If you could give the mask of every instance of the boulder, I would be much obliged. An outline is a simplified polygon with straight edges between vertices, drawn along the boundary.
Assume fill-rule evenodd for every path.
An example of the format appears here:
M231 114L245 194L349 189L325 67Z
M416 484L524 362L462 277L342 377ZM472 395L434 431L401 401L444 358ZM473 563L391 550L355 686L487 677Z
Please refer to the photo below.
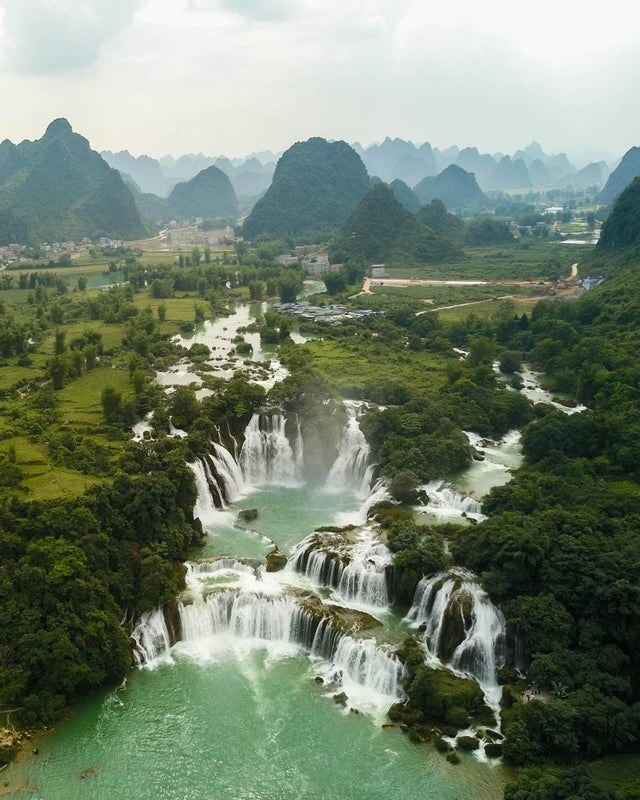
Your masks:
M503 753L503 749L502 744L498 743L488 743L485 747L485 754L490 758L496 758L501 757Z
M287 563L287 556L276 548L266 556L266 572L276 572L284 569Z
M456 743L459 749L469 751L478 749L480 745L480 741L474 736L461 736L457 738Z
M342 707L346 707L347 702L348 698L344 692L341 692L332 696L335 703L342 706Z

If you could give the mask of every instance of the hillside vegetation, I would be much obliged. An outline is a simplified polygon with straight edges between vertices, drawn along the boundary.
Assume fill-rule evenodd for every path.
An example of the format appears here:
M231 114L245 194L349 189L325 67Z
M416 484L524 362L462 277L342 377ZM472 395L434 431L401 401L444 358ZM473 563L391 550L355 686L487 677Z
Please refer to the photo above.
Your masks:
M41 140L23 142L16 146L6 140L0 145L0 244L56 242L104 236L131 239L144 235L146 231L130 191L116 170L111 169L82 136L75 134L66 119L51 122Z
M166 199L153 194L136 192L134 195L136 203L142 214L149 219L158 222L174 219L183 221L199 218L207 220L225 219L233 222L237 219L238 207L236 194L228 176L216 166L209 166L191 179L177 184Z
M294 237L300 240L321 241L332 234L342 225L369 187L369 178L363 163L355 151L343 141L332 142L316 137L304 142L298 142L286 151L278 161L271 185L264 195L255 205L243 225L244 238L253 239L261 235L284 239Z
M419 222L416 217L404 208L390 187L381 183L370 189L347 219L341 229L329 242L329 257L332 262L340 263L350 258L363 258L370 263L424 263L449 261L462 256L461 251L443 236Z

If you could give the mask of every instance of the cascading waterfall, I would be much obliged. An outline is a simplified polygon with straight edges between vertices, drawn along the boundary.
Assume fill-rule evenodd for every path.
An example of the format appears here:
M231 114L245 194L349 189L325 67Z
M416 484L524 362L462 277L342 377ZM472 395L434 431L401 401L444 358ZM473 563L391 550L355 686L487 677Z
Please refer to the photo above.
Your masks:
M242 471L232 454L223 446L217 443L212 443L214 451L212 457L214 460L216 471L223 483L225 488L225 495L228 502L234 502L239 499L246 493L247 489Z
M198 458L195 462L187 463L194 473L196 483L197 495L193 513L195 518L199 518L203 526L210 524L216 513L216 506L214 496L218 499L219 507L225 507L226 505L224 498L206 462Z
M279 642L310 647L315 633L314 621L310 614L306 613L291 596L265 597L251 593L239 593L235 591L226 591L208 595L202 604L179 605L183 641L201 640L225 632L239 639L252 639L257 647L263 643Z
M312 535L294 549L293 565L276 579L247 561L225 557L187 565L186 592L171 616L173 633L167 625L168 615L161 610L142 616L132 635L136 643L138 664L154 667L178 652L188 657L205 660L216 657L220 652L241 654L253 649L266 649L270 654L306 651L311 659L323 662L328 685L341 685L366 706L374 695L379 708L406 697L401 687L405 669L388 647L352 634L360 628L344 627L345 608L386 611L389 607L388 572L393 560L390 553L370 529L335 537L332 553L324 552ZM222 510L260 484L295 486L303 463L302 438L299 421L274 410L254 414L245 431L244 441L237 458L220 442L212 442L212 452L191 464L198 490L194 513L204 525L213 523ZM370 506L389 496L383 481L372 487L373 466L369 464L369 447L359 427L359 404L347 404L348 417L334 463L326 480L326 488L348 489L363 497L363 505L343 523L365 524ZM317 586L326 586L332 589L332 602L324 605L321 599L302 592L287 593L281 577L293 570L304 574ZM337 612L335 601L344 606Z
M367 687L381 695L402 699L406 697L401 683L406 673L405 667L396 656L380 646L374 639L358 639L345 635L339 641L333 660L333 666L325 676L325 680L334 681L350 681Z
M264 594L254 591L242 591L232 588L197 597L190 603L177 603L180 630L176 647L189 656L204 658L221 646L242 649L266 649L277 653L284 646L287 654L304 650L313 658L331 664L327 671L327 682L341 684L344 680L362 690L396 700L405 699L402 684L404 668L395 655L372 639L360 639L342 632L331 623L330 616L314 605L315 611L305 605L304 599L284 594ZM141 617L132 635L137 645L138 664L153 667L165 660L171 660L172 645L163 610L157 610ZM228 569L237 569L238 565L230 564ZM240 563L240 572L247 566ZM214 561L210 570L216 569Z
M361 506L356 512L342 512L338 514L336 518L338 523L343 526L352 525L362 526L366 524L370 510L375 504L391 499L386 484L383 480L379 480L373 487Z
M302 464L302 439L300 435L296 436L295 450L291 445L285 431L286 419L282 413L275 411L254 414L245 431L244 443L240 453L240 464L246 483L255 486L267 484L286 485L296 485L298 472Z
M463 570L456 570L420 580L416 589L414 602L405 619L417 627L424 627L424 641L429 653L455 670L471 676L484 688L495 688L497 684L497 671L505 662L505 621L502 612L492 604L488 596L477 583L471 573Z
M342 490L349 488L355 490L358 494L366 496L370 491L373 473L373 466L368 464L370 451L369 446L360 428L359 419L361 412L361 404L345 402L348 417L338 447L338 455L329 472L326 482L327 488Z
M346 533L313 533L297 545L291 556L289 568L305 575L315 584L333 589L338 600L359 607L387 609L389 604L387 572L392 562L392 556L387 547L378 540L370 528L359 533L356 541L351 541Z
M133 652L135 662L139 666L145 665L149 667L154 667L162 660L170 658L170 652L172 641L163 608L158 608L141 615L131 635L135 645Z
M484 519L481 510L481 502L475 498L461 494L443 480L434 480L421 487L428 497L428 504L420 509L423 513L449 517L464 516L478 521Z
M258 574L258 568L249 563L235 558L222 557L211 561L195 562L188 562L185 580L187 590L195 596L202 593L204 584L215 582L237 580L239 576L247 576L254 579Z

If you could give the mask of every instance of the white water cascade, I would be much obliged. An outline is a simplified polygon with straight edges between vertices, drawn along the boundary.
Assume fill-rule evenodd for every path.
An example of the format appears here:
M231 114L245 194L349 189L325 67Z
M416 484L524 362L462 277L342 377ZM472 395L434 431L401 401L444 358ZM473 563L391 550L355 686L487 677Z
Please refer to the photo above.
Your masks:
M340 532L330 533L316 532L308 536L297 545L292 554L288 568L306 575L314 585L331 588L337 601L346 603L353 607L387 610L390 602L387 585L387 569L392 563L392 556L386 545L380 542L371 529L367 528L358 534L354 542L351 534Z
M283 485L296 485L303 458L302 438L298 427L294 448L290 443L285 431L286 419L282 413L275 411L254 414L246 429L244 443L241 450L239 459L245 481L252 486L268 484Z
M224 485L226 498L229 503L237 501L246 493L247 489L243 473L240 467L231 453L223 446L217 443L212 443L214 451L212 456L215 465L216 471Z
M135 646L133 652L135 662L139 666L146 665L153 668L163 661L170 660L171 636L166 621L163 609L158 608L141 616L131 634Z
M428 504L417 509L424 513L440 517L451 518L459 518L466 517L478 521L485 519L482 514L480 501L473 497L459 493L450 485L442 480L434 480L421 487L428 497Z
M530 399L532 403L543 403L550 405L567 414L579 413L586 410L586 406L582 405L569 406L558 402L553 398L552 394L545 390L540 385L541 374L533 371L525 365L523 365L521 371L523 386L521 393Z
M492 604L488 596L477 583L473 575L467 571L457 569L428 578L422 578L416 589L413 604L405 619L416 627L424 628L424 641L430 655L448 665L451 669L472 676L485 690L497 687L497 672L505 662L505 621L502 612Z
M217 483L209 468L208 464L203 459L199 459L194 462L188 464L194 473L196 483L197 495L193 513L195 518L199 519L203 526L210 525L217 512L215 501L216 497L219 505L223 509L226 505L223 494L221 493Z
M347 635L340 638L333 659L333 665L325 676L325 680L360 684L383 696L403 699L405 694L401 684L405 674L404 665L391 653L377 644L374 639L357 639Z
M360 428L359 419L362 412L362 404L346 401L345 406L348 417L338 447L338 455L329 472L326 482L327 488L341 490L348 488L355 490L359 495L365 496L369 494L371 487L374 466L369 464L370 448Z
M312 658L325 664L323 680L359 695L364 706L376 705L385 711L389 704L405 698L402 686L404 667L391 650L372 639L362 639L342 632L331 623L329 606L326 614L315 599L309 607L304 598L283 594L267 594L230 588L194 598L194 602L177 604L180 628L178 640L173 647L163 611L157 610L141 617L132 635L136 643L138 664L153 668L162 662L172 660L172 653L179 652L190 658L204 662L217 659L224 653L236 655L255 649L265 649L272 655L292 655L304 651ZM237 565L227 565L230 570L236 569ZM240 572L247 565L240 565Z
M138 664L150 667L180 657L204 663L230 657L242 659L249 651L266 651L269 659L306 653L314 665L316 679L325 683L329 691L348 693L349 703L368 713L385 713L390 704L406 698L401 684L406 670L390 648L360 633L371 624L370 614L389 611L388 573L393 556L370 527L329 536L332 541L331 553L324 551L324 538L320 544L311 535L294 549L292 565L277 573L267 573L256 561L225 556L187 565L186 590L177 605L142 616L134 631ZM189 465L194 473L198 492L194 513L206 527L214 528L224 514L230 515L230 505L260 486L298 486L303 464L302 438L299 424L276 409L254 414L244 433L244 442L236 456L218 441L211 444L211 452ZM358 423L359 404L347 404L348 417L335 461L321 494L340 488L358 496L362 506L336 520L340 524L365 525L370 506L389 497L384 482L372 486L373 467L369 463L369 448ZM321 587L331 588L331 600L323 600L316 590Z
M336 520L339 525L345 526L349 525L362 526L366 525L370 509L378 503L389 500L390 496L385 482L381 480L374 485L358 510L351 512L341 512L337 514Z
M259 647L269 643L302 644L309 646L313 643L312 619L293 598L288 596L266 597L251 593L240 593L230 590L208 595L203 602L179 606L183 642L203 641L218 634L229 634L235 638L253 641L253 645Z

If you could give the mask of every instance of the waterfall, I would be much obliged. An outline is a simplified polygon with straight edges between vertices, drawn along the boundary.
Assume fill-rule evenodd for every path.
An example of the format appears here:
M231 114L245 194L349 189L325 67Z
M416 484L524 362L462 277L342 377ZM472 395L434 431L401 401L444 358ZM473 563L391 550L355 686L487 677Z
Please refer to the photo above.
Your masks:
M361 412L361 404L345 403L348 417L338 447L338 455L329 472L326 482L327 488L337 490L352 489L361 495L366 495L370 492L373 468L368 465L370 448L361 430L358 418Z
M294 451L285 432L286 418L281 412L254 413L245 431L245 438L240 454L240 464L246 482L253 486L266 484L295 485L298 471L302 464L302 438L297 434Z
M416 589L413 604L405 619L417 627L424 627L424 640L429 653L455 670L473 677L484 687L495 687L497 683L497 671L505 662L505 621L502 612L492 604L488 596L476 582L473 575L463 570L457 570L447 573L442 573L430 578L423 577Z
M229 504L241 498L246 491L246 486L242 471L231 453L222 444L212 443L213 453L188 464L195 474L197 493L197 499L194 508L194 516L200 519L203 526L212 525L218 508L228 509Z
M226 500L230 503L240 499L246 491L246 486L242 470L231 453L223 446L217 443L213 443L214 452L213 459L217 473L224 484Z
M403 699L402 682L404 667L389 650L372 639L359 639L343 632L333 625L330 617L333 606L327 606L326 614L322 605L308 607L304 598L286 595L271 595L227 589L196 598L192 603L178 603L180 634L174 649L162 610L153 611L141 617L132 635L136 643L138 665L154 666L158 663L171 660L171 652L176 649L190 657L207 660L217 656L221 650L235 654L251 649L266 649L271 653L294 654L302 649L312 658L330 664L325 680L340 684L344 681L349 690L385 696L387 708L389 696L394 700Z
M338 585L344 567L341 561L341 555L337 551L330 547L334 540L342 541L342 534L324 534L312 533L295 546L288 564L288 568L307 576L314 585L334 588Z
M161 607L148 612L141 616L131 634L135 645L133 653L135 662L139 666L145 665L151 669L164 660L170 660L171 636L166 621L164 611Z
M233 591L225 591L209 595L202 604L179 605L183 641L204 639L222 633L229 633L240 639L252 639L256 645L267 642L279 642L311 645L316 628L311 632L313 620L292 597L264 597L250 593L240 593Z
M405 694L402 688L402 681L406 673L404 666L395 655L382 647L373 639L358 639L345 635L339 641L333 660L332 667L324 679L352 682L379 694L397 699L405 699Z
M349 535L344 533L314 533L308 536L297 545L292 554L289 568L305 575L317 586L325 586L333 589L337 600L356 607L387 609L389 604L387 584L387 569L392 563L392 556L387 547L377 539L371 529L366 529L359 534L355 542L349 540Z
M478 521L484 519L481 510L481 502L473 497L461 494L443 480L435 480L421 487L428 497L428 505L419 508L422 513L446 517L469 517Z
M221 557L214 560L191 563L187 563L187 583L189 583L189 577L193 576L196 580L200 579L223 572L228 572L250 574L254 575L256 571L255 567L248 563L232 557Z
M522 380L524 385L520 391L524 395L533 403L543 403L550 405L563 412L569 415L586 410L586 406L582 405L568 406L554 400L552 394L541 387L539 382L541 375L533 371L525 365L522 365L521 374Z
M202 593L204 584L228 582L244 577L256 578L257 568L249 563L234 558L223 557L212 560L194 563L188 562L185 580L187 589L195 596Z
M225 507L226 505L224 498L218 487L217 483L211 473L206 461L199 459L194 462L188 464L194 473L197 491L197 496L193 511L194 517L199 518L204 528L213 521L216 513L216 506L214 500L214 494L217 494L218 502L220 507Z
M340 512L336 518L338 524L342 526L352 525L361 526L367 523L369 512L373 506L380 502L389 500L390 496L384 481L380 480L374 486L358 510L354 512Z

